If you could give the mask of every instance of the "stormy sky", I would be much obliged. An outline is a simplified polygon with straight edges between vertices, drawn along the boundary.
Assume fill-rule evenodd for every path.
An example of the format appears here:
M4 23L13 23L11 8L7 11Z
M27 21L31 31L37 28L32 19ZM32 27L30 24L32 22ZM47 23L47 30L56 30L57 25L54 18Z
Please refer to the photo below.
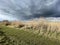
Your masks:
M7 20L5 19L10 20L22 20L33 19L38 18L42 16L43 17L60 17L60 0L0 0L0 20Z

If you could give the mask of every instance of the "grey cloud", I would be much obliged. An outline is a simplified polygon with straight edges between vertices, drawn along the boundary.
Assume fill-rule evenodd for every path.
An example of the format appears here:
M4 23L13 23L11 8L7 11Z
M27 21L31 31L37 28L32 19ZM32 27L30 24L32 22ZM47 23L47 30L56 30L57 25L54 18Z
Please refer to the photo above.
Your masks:
M60 16L60 8L59 10L60 5L60 1L58 0L0 0L0 11L1 9L4 13L10 15L8 16L13 16L14 18L21 19L26 19L39 18L40 16L47 17L56 17Z

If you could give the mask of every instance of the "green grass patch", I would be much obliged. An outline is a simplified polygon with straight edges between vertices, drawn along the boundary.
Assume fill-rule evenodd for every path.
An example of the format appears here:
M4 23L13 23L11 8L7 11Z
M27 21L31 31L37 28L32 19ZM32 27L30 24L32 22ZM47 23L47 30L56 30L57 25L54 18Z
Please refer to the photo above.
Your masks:
M6 44L11 45L60 45L60 40L52 38L47 37L43 35L34 34L34 33L22 30L13 28L10 28L3 26L2 25L0 30L5 33L3 34L7 36L5 37L9 37L8 38L7 40L11 40L9 41L4 40L7 41L3 43L5 44L1 43L0 44L3 45L8 45ZM8 42L8 43L7 44L7 42Z

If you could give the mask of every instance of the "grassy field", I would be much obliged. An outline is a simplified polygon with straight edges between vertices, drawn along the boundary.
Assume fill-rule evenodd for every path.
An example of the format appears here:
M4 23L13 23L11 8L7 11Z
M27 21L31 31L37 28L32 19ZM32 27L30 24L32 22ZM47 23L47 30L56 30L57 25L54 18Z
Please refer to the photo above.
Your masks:
M11 28L4 26L0 26L0 45L60 45L60 39L59 41L60 38L54 38L56 37L50 38L50 36L47 36L51 34L52 34L50 31L49 34L46 36L44 35L45 31L43 34L36 33L36 34L32 32L26 31L19 29ZM55 36L55 32L54 35L52 36ZM59 34L60 34L60 33L59 32ZM58 34L58 36L59 36L59 35Z

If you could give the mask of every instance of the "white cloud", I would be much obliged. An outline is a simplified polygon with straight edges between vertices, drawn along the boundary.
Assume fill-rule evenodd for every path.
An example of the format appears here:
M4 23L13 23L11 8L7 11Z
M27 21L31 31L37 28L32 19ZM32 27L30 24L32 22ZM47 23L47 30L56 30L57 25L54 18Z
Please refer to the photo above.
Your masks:
M45 5L49 6L56 3L58 1L56 0L47 0L47 4Z
M17 20L17 19L9 15L5 15L4 13L0 12L0 20Z
M0 14L0 19L5 20L16 20L18 19L8 16L7 16Z

